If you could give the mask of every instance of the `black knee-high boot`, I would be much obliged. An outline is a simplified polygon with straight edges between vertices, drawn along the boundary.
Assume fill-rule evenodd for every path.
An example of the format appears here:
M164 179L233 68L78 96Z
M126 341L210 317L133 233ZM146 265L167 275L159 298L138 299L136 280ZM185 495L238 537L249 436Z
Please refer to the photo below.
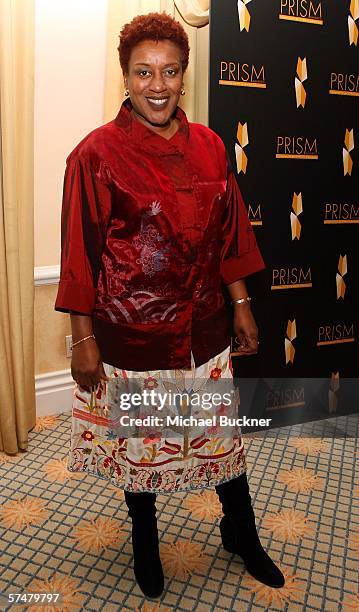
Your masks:
M270 558L263 548L259 539L255 522L255 517L251 502L247 477L245 473L240 476L215 487L222 505L224 515L221 520L220 525L223 546L228 552L237 553L242 559L249 573L259 581L271 587L282 587L285 582L283 574Z
M159 548L155 502L156 500L156 494L152 493L142 492L136 493L124 491L125 500L129 510L128 513L132 520L132 540L134 563L134 571L137 582L144 595L155 598L160 596L164 588L164 578L162 566L159 553Z

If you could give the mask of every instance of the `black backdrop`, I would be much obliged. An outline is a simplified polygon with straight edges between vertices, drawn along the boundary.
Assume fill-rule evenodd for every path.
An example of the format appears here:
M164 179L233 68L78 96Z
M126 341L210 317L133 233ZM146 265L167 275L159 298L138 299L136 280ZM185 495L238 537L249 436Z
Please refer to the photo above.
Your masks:
M212 0L210 20L210 88L209 125L224 139L268 269L249 278L248 285L260 334L260 350L257 356L234 359L236 374L249 384L243 390L252 400L252 410L258 413L270 412L276 422L291 422L358 410L358 384L359 362L358 339L359 289L359 48L356 33L357 16L350 14L351 0L302 0L296 3L291 0L252 1L247 4L236 0Z

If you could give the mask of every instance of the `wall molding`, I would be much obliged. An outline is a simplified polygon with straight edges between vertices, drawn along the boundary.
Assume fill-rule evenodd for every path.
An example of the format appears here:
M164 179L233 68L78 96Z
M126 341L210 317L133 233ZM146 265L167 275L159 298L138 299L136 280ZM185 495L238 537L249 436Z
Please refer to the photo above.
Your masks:
M60 265L54 265L50 266L39 266L34 268L34 278L35 286L46 285L56 285L59 283L60 273Z
M71 412L73 395L74 383L70 370L63 370L37 375L35 377L36 409L36 416L44 416L60 414L64 412Z

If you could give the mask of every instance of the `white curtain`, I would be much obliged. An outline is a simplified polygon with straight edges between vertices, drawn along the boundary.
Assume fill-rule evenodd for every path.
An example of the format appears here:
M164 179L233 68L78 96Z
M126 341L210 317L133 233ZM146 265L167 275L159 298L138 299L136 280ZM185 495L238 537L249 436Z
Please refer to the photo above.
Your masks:
M106 63L104 121L109 121L116 115L124 97L123 79L118 57L119 34L124 24L129 22L137 15L152 12L166 12L181 22L189 37L190 50L190 62L184 79L186 94L180 102L190 121L194 121L208 125L208 100L209 28L208 24L209 0L108 0L107 58Z
M28 432L35 424L34 357L34 318L33 313L34 283L33 279L34 261L33 194L34 152L34 0L23 2L0 0L0 374L1 378L0 395L0 451L12 454L28 448Z

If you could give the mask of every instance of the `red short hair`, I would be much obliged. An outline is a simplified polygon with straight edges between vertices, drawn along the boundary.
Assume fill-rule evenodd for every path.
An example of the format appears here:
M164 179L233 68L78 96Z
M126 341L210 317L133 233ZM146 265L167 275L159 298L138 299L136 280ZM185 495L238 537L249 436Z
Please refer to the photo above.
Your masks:
M127 73L131 53L134 47L139 43L145 40L169 40L174 43L180 48L182 57L182 68L184 73L188 65L189 57L189 44L188 37L182 25L165 12L161 13L152 12L148 14L136 16L130 23L124 25L121 31L118 49L120 62L123 72Z

